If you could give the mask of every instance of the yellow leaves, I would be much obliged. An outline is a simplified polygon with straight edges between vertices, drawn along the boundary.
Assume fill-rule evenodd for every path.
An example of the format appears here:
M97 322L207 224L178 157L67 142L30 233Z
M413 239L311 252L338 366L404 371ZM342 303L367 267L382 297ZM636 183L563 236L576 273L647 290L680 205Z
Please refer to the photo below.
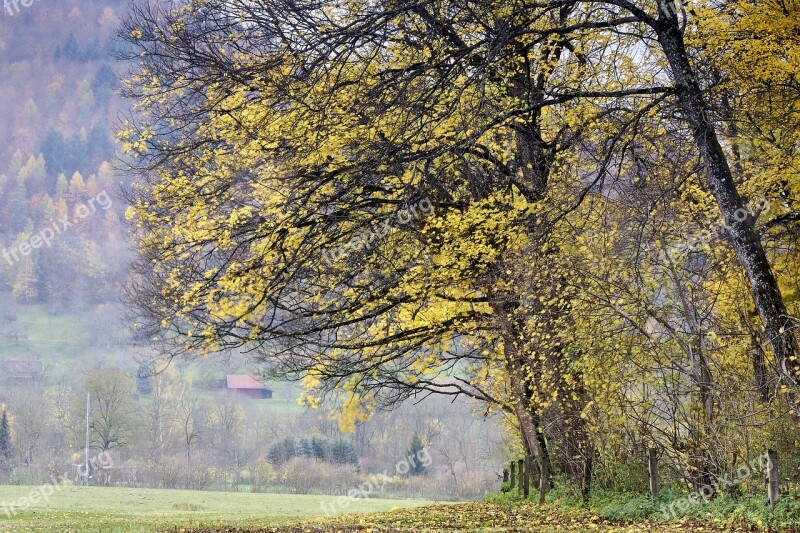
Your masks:
M428 374L432 374L441 363L440 359L434 354L427 355L427 357L413 361L410 366L411 370L423 375Z
M346 433L353 433L358 423L367 421L371 418L375 403L373 399L363 397L356 393L351 393L346 396L340 412L336 417L338 420L338 425L341 432Z

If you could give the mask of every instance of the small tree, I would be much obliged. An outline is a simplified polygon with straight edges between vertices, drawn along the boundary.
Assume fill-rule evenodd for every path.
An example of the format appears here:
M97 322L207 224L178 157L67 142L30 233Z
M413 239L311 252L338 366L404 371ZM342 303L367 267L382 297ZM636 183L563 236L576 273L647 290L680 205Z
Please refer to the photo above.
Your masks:
M11 450L10 425L7 410L4 409L0 418L0 468L7 469L10 465L11 457L12 459Z
M321 461L327 461L329 458L329 448L327 440L323 437L316 436L311 438L311 443L314 457Z
M412 438L410 447L408 451L408 456L414 460L410 462L410 467L409 474L417 476L424 475L428 468L422 463L420 458L424 455L425 446L417 433L414 433Z
M153 363L147 363L143 362L139 364L136 379L137 392L143 395L150 395L152 392L152 387L151 378L153 377L155 369Z
M295 457L296 443L294 438L290 437L286 437L286 438L273 444L268 451L268 460L275 466L280 466Z
M314 457L314 452L312 442L310 438L305 437L296 440L295 445L294 456L297 457L308 457L306 458Z
M359 462L358 455L352 443L343 438L337 438L330 447L330 454L331 462L335 464L347 464L358 465Z

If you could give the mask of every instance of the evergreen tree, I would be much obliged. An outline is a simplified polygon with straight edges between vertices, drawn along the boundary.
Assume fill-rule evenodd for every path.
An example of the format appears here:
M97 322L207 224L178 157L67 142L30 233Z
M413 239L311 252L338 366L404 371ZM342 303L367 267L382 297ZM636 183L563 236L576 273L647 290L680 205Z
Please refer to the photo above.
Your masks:
M0 466L8 467L12 458L11 451L11 441L9 420L7 410L4 409L0 418Z
M27 193L27 189L24 183L19 183L15 189L11 198L10 204L12 229L15 233L19 233L24 230L28 216Z
M412 459L410 462L410 467L409 474L417 476L426 474L427 468L420 459L424 454L425 447L421 439L417 433L414 433L412 437L411 444L408 453L408 457Z
M55 215L55 205L52 199L49 194L45 194L40 203L38 209L38 220L46 223L54 219Z
M297 457L309 457L309 458L314 456L313 448L311 439L307 438L297 439L295 446L294 456Z
M66 177L63 173L58 175L55 188L56 198L65 198L68 193L69 189L69 185Z
M74 162L68 148L68 143L63 134L59 131L55 129L50 129L46 135L40 146L40 150L43 155L49 169L51 181L48 184L50 192L55 190L55 183L53 180L61 173L65 173L70 170L74 171Z
M83 203L86 199L86 184L83 177L80 172L76 171L70 180L69 189L67 196L67 200L72 203Z
M329 448L327 440L323 437L318 437L316 436L311 439L311 443L313 451L313 456L317 459L321 461L327 461L329 457Z
M0 202L2 202L2 200L5 195L5 189L8 182L8 178L6 174L0 174Z
M340 438L335 440L330 449L330 457L332 463L339 464L349 464L358 465L358 455L352 443L343 438Z
M150 395L152 391L152 386L151 377L153 376L155 371L154 365L151 361L147 363L143 362L139 364L136 378L137 390L139 394L146 395Z
M80 52L78 43L73 33L70 33L68 38L64 45L60 49L56 51L57 57L63 58L70 61L75 61L79 59Z
M44 158L40 155L37 157L31 155L24 166L19 170L17 177L18 183L26 185L27 190L36 191L44 185L46 171Z
M271 463L276 466L280 466L295 457L295 447L296 449L295 439L291 437L286 437L286 438L273 444L268 451L268 458Z
M23 165L23 156L21 150L17 149L14 153L9 164L7 174L14 178L17 176Z

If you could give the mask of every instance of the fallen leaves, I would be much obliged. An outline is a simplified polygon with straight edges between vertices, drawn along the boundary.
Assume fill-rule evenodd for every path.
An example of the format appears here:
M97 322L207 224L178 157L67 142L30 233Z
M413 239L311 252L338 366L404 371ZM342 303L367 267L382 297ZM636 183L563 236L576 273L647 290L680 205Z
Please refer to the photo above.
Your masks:
M603 519L579 509L571 511L528 503L503 506L493 504L471 503L464 504L433 506L399 510L379 514L357 515L346 515L330 519L282 527L268 527L252 529L232 527L194 530L186 529L186 533L284 533L373 532L388 533L412 531L419 532L482 531L505 532L554 532L558 531L647 532L667 533L692 531L699 532L721 531L736 532L752 531L747 528L721 528L709 524L684 520L659 525L653 522L621 523Z

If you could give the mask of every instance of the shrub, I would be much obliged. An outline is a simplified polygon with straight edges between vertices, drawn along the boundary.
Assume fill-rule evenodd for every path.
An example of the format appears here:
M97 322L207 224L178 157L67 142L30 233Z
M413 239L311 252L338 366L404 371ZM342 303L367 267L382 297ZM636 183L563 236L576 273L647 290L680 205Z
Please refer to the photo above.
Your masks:
M303 494L346 494L348 490L357 488L360 482L355 468L346 465L336 466L310 458L294 458L289 461L279 470L277 479L280 484L290 489L292 493Z
M268 487L276 481L277 477L277 472L270 462L263 459L259 459L254 464L250 472L251 488L252 492L262 492L266 491Z

